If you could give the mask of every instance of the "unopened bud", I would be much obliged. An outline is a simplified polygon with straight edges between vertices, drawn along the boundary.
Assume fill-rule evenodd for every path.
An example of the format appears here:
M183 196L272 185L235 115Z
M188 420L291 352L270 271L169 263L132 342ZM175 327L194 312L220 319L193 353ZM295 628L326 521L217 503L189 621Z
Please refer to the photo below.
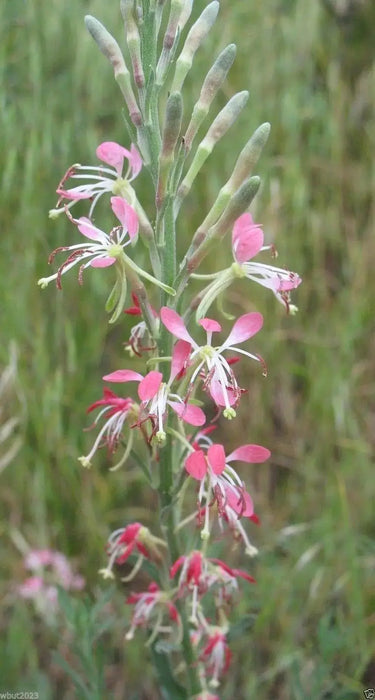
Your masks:
M175 74L172 87L172 91L181 90L187 74L191 67L195 53L202 43L216 20L219 8L219 2L213 0L204 10L198 19L191 28L188 34L182 51L176 63Z
M236 219L247 210L258 191L260 186L260 179L258 176L254 176L242 184L238 190L233 195L222 215L219 220L210 230L210 236L217 238L221 236L231 229Z
M156 84L161 85L163 84L166 72L171 57L171 53L176 37L179 26L179 22L184 8L184 0L171 0L170 13L167 28L164 37L162 51L157 65L156 74Z
M168 98L166 106L166 111L163 135L161 157L164 159L171 159L180 133L181 127L183 106L181 93L177 92L173 92Z
M130 74L126 66L125 61L120 48L117 42L104 26L95 18L89 15L85 15L85 21L86 27L102 52L108 59L113 66L115 78L122 92L127 105L132 122L139 127L142 123L142 117L131 85Z
M178 190L175 206L175 211L177 212L183 200L190 190L195 178L215 146L233 124L239 115L248 100L249 93L245 90L233 96L217 116L210 127L205 137L199 145L196 152L192 163L185 177Z
M120 7L121 13L124 20L126 39L132 64L134 81L138 88L142 88L144 86L145 82L141 56L141 45L139 31L133 14L134 4L134 0L121 0Z
M208 73L203 83L198 102L195 104L190 122L187 128L184 139L185 144L185 148L188 152L191 148L193 140L201 124L208 113L213 100L224 81L231 66L232 66L236 53L236 48L235 44L230 44L221 52Z
M238 158L233 172L226 184L221 188L217 197L200 228L207 231L210 227L214 225L224 210L233 195L244 181L249 178L253 168L259 157L262 149L267 141L270 131L270 124L266 122L257 129L243 149Z
M238 189L244 180L249 177L254 167L257 162L270 134L271 126L267 121L258 127L249 140L241 152L235 165L233 173L223 189L230 194Z
M208 131L206 136L200 145L200 147L212 150L215 145L223 136L233 124L244 107L248 99L249 95L248 91L244 90L234 95L216 117Z
M175 92L169 96L167 101L165 119L162 142L162 146L159 163L157 194L156 202L159 209L164 199L167 185L168 176L171 164L173 160L175 148L181 129L183 106L181 93Z
M181 14L180 17L178 24L179 31L181 32L185 26L191 14L194 0L185 0L184 6Z
M254 176L240 186L231 198L219 220L208 231L204 231L200 226L195 234L186 260L186 267L190 274L196 269L207 253L210 246L213 240L220 241L232 227L236 219L248 209L260 186L260 177Z

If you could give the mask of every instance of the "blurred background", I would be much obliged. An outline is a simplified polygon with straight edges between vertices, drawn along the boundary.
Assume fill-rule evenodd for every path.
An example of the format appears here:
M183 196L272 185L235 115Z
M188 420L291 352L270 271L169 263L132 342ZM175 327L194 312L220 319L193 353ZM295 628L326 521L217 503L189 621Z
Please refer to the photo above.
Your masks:
M234 447L247 441L266 445L272 452L270 463L245 467L244 473L262 525L249 528L252 541L261 549L256 561L249 563L258 585L245 585L235 611L238 634L233 635L234 662L222 689L222 698L353 700L375 684L374 529L375 339L374 335L375 265L374 207L375 89L374 43L375 7L373 0L265 0L261 3L223 0L218 21L200 52L185 85L186 119L198 95L203 78L219 50L234 40L238 47L237 59L210 113L214 114L236 90L249 89L250 101L237 123L208 160L179 218L179 243L182 252L232 169L238 153L260 122L271 121L272 134L256 170L263 184L251 211L279 252L278 264L299 272L304 282L292 297L300 312L290 317L266 290L241 285L228 291L226 305L243 313L255 308L265 314L265 328L257 338L257 349L267 361L268 379L251 367L242 369L242 386L248 387L234 424L221 426L227 443ZM38 289L36 279L48 274L47 257L53 248L73 242L71 225L65 220L49 221L48 210L56 204L56 184L71 163L93 163L96 146L105 139L128 143L121 115L122 101L108 64L84 29L83 15L94 14L122 42L118 1L3 0L0 4L1 138L0 160L1 238L0 277L2 341L0 347L1 584L0 691L38 691L41 698L100 697L76 690L63 662L71 664L86 685L103 667L105 696L133 700L158 700L157 682L145 652L142 632L132 644L123 643L130 615L123 602L132 585L109 585L96 575L105 562L104 544L110 531L135 518L151 526L154 500L133 465L109 474L104 451L89 472L82 469L76 458L88 451L94 436L81 430L91 423L84 410L101 395L101 374L126 365L122 343L128 339L129 321L109 328L104 304L112 279L110 270L98 275L89 270L80 289L74 273L65 278L63 291ZM19 587L27 576L22 559L29 548L60 550L86 582L85 590L66 598L61 617L41 615L29 601L19 598ZM152 192L145 172L136 182L139 197L152 214ZM230 244L204 269L225 267ZM248 566L239 550L231 555L236 566ZM196 0L194 16L207 4Z

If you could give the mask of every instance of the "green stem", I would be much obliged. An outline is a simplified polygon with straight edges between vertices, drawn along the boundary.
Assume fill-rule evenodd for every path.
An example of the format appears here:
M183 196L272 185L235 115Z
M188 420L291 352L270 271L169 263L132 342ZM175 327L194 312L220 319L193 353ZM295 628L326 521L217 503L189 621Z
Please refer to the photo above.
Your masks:
M173 492L174 481L173 476L174 470L173 429L170 424L166 429L167 435L166 443L160 451L160 457L159 461L160 475L159 495L161 508L161 520L166 539L168 543L170 563L174 562L181 554L178 535L176 529L176 519L177 515L175 499ZM176 273L176 256L175 223L172 198L170 198L166 206L163 219L164 229L164 245L160 247L162 266L163 282L167 284L175 279ZM182 642L183 654L186 665L189 696L195 696L202 690L196 668L196 658L190 637L190 628L184 601L177 602L183 628L183 638ZM162 324L158 349L160 357L170 356L172 347L172 336ZM168 366L165 367L165 375L169 372ZM164 294L164 302L167 300ZM172 419L168 419L169 425Z

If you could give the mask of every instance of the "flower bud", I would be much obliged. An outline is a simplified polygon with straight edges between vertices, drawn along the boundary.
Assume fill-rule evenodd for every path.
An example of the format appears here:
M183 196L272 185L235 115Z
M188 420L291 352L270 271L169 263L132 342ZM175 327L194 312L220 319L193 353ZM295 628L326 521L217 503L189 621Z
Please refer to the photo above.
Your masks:
M195 105L193 111L192 116L184 137L185 147L187 151L191 148L192 142L203 120L207 115L213 100L224 81L229 70L233 63L236 53L236 48L235 44L230 44L220 53L207 75L203 83L199 99Z
M271 126L267 121L258 127L249 140L241 152L237 160L233 173L223 189L230 194L237 190L244 180L249 177L260 156L261 152L267 141L270 133Z
M133 75L135 83L139 89L145 85L145 80L142 63L140 45L140 37L137 25L133 15L134 4L133 0L121 0L120 7L121 13L124 21L126 38L133 69Z
M191 14L194 0L185 0L184 6L181 14L180 17L178 24L179 31L181 32L185 26Z
M179 26L180 19L184 9L184 0L171 0L170 13L167 28L164 37L162 51L156 69L156 84L159 85L163 84L166 72L171 56L171 52L175 42Z
M113 66L115 79L119 86L126 102L132 122L139 127L142 123L142 117L131 85L130 74L126 66L125 61L120 48L117 42L102 24L95 18L89 15L85 15L85 21L86 27L102 52L108 59Z
M178 211L181 203L188 193L198 173L215 146L233 124L239 115L248 100L249 95L248 91L241 91L233 96L217 116L210 127L205 137L198 147L192 163L184 179L179 188L176 200L176 211Z
M253 168L257 161L270 133L270 124L267 122L258 127L239 155L233 173L227 182L221 189L214 203L206 217L201 227L205 230L213 226L226 207L232 196L244 181L245 179L249 178Z
M191 67L195 53L202 43L216 20L219 8L219 2L213 0L204 10L198 19L191 28L188 34L182 51L176 63L175 74L172 87L172 91L181 90L187 74Z
M260 184L260 178L255 175L241 185L231 198L223 213L215 225L214 225L207 231L203 230L202 226L196 231L186 259L186 267L190 274L196 269L207 253L209 247L213 240L221 240L232 227L236 219L246 211L258 191Z
M175 92L169 96L167 102L165 119L162 142L162 146L159 163L159 168L157 192L156 202L159 209L164 199L165 195L170 167L173 161L175 148L181 129L182 115L183 107L181 93Z
M165 160L172 160L175 148L181 129L182 114L183 106L181 92L173 92L169 97L167 101L161 153L161 158Z

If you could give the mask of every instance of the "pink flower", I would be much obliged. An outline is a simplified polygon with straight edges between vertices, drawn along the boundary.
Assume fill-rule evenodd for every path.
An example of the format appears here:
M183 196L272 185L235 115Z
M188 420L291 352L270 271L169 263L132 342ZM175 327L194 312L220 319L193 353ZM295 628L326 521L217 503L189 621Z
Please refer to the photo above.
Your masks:
M232 235L232 250L235 261L239 267L236 271L236 276L240 277L244 276L272 290L279 301L285 305L288 310L290 302L289 292L298 287L302 280L298 274L284 269L262 263L250 262L260 251L269 250L273 246L263 246L264 239L263 232L259 225L255 224L250 213L245 213L238 218L234 225Z
M155 560L160 559L160 547L165 545L164 541L152 535L148 529L140 523L136 522L128 525L127 527L118 529L111 534L108 540L107 550L109 558L108 566L103 569L99 572L106 578L114 578L112 570L115 563L120 566L127 561L131 554L136 553L138 554L137 560L131 574L122 580L130 580L138 571L144 558L153 559Z
M212 398L218 407L224 407L223 415L229 419L235 417L236 413L232 407L239 402L241 391L231 367L231 363L222 354L226 351L237 352L260 362L260 357L234 346L249 339L259 331L263 324L263 318L261 314L256 312L247 313L238 318L225 342L218 346L212 346L212 333L222 331L220 324L214 320L206 318L198 321L207 333L207 345L199 346L189 333L181 316L168 307L162 307L160 314L162 322L173 335L186 343L190 344L189 362L196 365L189 384L193 384L203 368L207 369L204 384L208 389Z
M163 377L162 373L157 371L151 371L145 376L131 370L118 370L102 378L106 381L117 382L139 381L138 395L141 400L140 420L150 418L153 424L153 430L152 434L160 444L165 441L164 420L168 405L177 414L180 419L193 426L202 426L206 420L204 412L198 406L184 402L180 396L170 391L171 384L184 368L191 348L188 343L181 341L175 345L173 352L170 377L167 383L162 382Z
M84 467L90 467L92 458L100 447L106 445L110 454L113 454L118 448L122 435L124 423L128 420L132 424L137 420L139 409L138 405L130 398L121 398L107 388L104 388L103 394L103 398L96 401L87 409L87 414L99 407L103 406L95 420L92 427L96 426L100 419L106 414L107 419L103 426L99 432L91 450L86 456L82 456L78 459ZM111 470L112 471L119 468L126 460L132 448L133 442L133 432L130 430L127 446L121 459Z
M44 617L49 621L53 620L58 609L58 585L68 591L81 590L85 584L84 578L74 573L68 560L62 552L46 549L40 550L30 550L24 559L24 567L36 573L28 578L18 587L18 593L22 598L32 600L39 614Z
M192 608L191 621L197 623L198 598L214 587L218 590L219 607L223 601L228 601L231 597L232 593L238 588L237 582L237 578L242 578L250 582L254 582L254 579L244 571L230 568L226 563L218 559L205 557L201 551L197 550L188 555L179 557L174 563L170 569L170 577L173 578L180 572L179 579L179 594L181 595L187 590L193 592L192 601Z
M38 596L42 590L44 586L44 582L42 576L33 576L26 579L22 585L18 586L18 592L20 596L26 599L32 599Z
M145 322L143 320L132 327L128 343L125 343L125 347L129 348L132 353L140 357L145 352L155 349L154 341L150 338L150 334ZM124 313L133 316L141 316L142 312L137 295L132 292L133 306L124 309ZM156 320L156 326L159 327L159 316L155 309L151 307L152 314Z
M250 444L240 446L226 457L223 445L219 444L211 444L208 448L206 453L201 449L194 450L185 460L185 468L189 474L200 482L198 498L199 503L205 503L204 513L205 521L201 535L204 539L209 537L210 531L209 506L217 504L219 516L227 520L240 534L245 544L247 552L252 555L257 551L250 543L244 529L238 520L242 517L252 518L254 512L253 503L250 495L237 473L230 465L231 461L243 461L247 463L261 463L269 459L270 453L268 449L258 445Z
M220 627L212 627L207 636L207 641L199 658L205 663L208 674L212 676L209 685L215 688L219 685L219 679L227 670L230 664L231 658L231 653L227 642L226 635Z
M176 608L169 598L169 594L161 590L154 581L149 586L147 592L135 593L131 594L125 602L129 605L135 605L134 609L130 629L126 635L126 639L129 640L133 638L136 627L148 628L153 630L151 637L148 641L148 645L160 632L171 632L174 626L180 626L181 622ZM163 623L163 619L166 615L173 627L166 627Z
M196 312L196 318L198 319L205 315L215 299L227 289L234 280L244 278L254 281L272 291L276 297L286 308L288 312L295 312L298 308L290 304L290 291L298 287L302 280L297 273L263 263L251 261L259 252L267 250L274 250L274 246L263 246L264 236L260 225L254 223L250 213L244 213L234 223L232 234L232 250L234 261L230 268L220 271L214 275L214 279L205 289Z
M76 164L69 168L59 184L57 192L60 196L56 208L50 211L50 217L55 217L73 206L75 202L84 199L90 199L92 202L89 213L89 218L91 218L95 207L100 197L107 192L117 195L126 200L129 204L134 205L135 201L135 194L130 182L136 178L142 167L142 160L136 148L132 143L130 151L114 142L104 142L97 147L96 154L99 159L111 167L95 166L84 166ZM69 189L65 189L65 183L69 178L88 181ZM124 161L128 160L128 167L126 172L123 176ZM66 206L63 201L67 199L70 203Z
M121 225L114 227L108 235L98 228L86 216L78 219L71 219L83 236L92 242L59 247L50 254L49 263L53 261L56 254L65 251L69 251L68 257L55 274L49 277L39 279L38 284L44 289L52 280L56 280L56 286L61 290L61 277L79 262L78 282L82 285L82 278L83 270L90 266L96 268L104 268L124 259L124 248L136 237L138 230L138 218L134 209L121 197L111 197L111 207ZM81 262L88 259L85 263Z

